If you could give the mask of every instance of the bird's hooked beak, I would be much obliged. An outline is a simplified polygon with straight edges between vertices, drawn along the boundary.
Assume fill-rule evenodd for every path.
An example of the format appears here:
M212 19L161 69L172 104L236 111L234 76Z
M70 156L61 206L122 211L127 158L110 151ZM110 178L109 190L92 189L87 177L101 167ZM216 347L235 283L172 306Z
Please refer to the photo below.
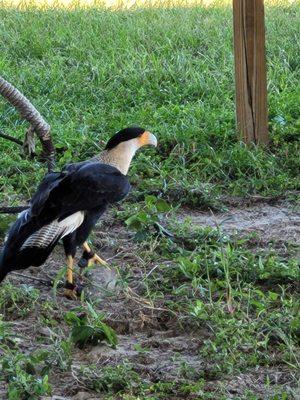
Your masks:
M157 139L155 135L148 131L146 131L139 137L138 141L139 140L140 147L147 145L151 145L155 147L157 147Z

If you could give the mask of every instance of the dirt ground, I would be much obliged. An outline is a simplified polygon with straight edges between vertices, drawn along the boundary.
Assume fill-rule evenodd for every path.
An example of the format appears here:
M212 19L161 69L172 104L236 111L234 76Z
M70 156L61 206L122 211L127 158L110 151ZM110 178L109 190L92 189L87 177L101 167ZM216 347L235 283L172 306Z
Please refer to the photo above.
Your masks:
M278 248L282 248L288 242L296 245L300 245L300 211L295 207L293 208L286 204L282 203L272 204L272 205L263 203L247 207L232 207L229 211L222 213L190 212L189 210L181 214L181 218L190 218L194 224L204 226L209 226L217 228L221 228L225 232L237 234L242 236L252 234L257 238L257 244L259 248L267 248L270 243L275 244Z
M136 246L132 241L133 233L116 222L109 213L95 231L94 249L113 266L117 265L121 270L126 265L130 264L134 278L126 290L119 286L118 277L114 267L110 270L99 267L92 270L90 279L93 283L89 295L101 301L101 309L107 317L107 321L118 333L119 344L115 350L104 344L82 350L76 349L71 372L57 372L49 377L54 390L51 399L69 400L102 399L101 395L89 392L77 376L81 364L100 363L104 365L114 365L127 359L145 380L153 382L179 380L178 370L186 362L192 369L194 375L190 379L205 377L205 390L213 393L217 388L225 387L229 398L238 398L248 389L257 394L258 398L265 399L274 394L277 385L283 385L288 388L293 377L288 369L281 366L269 368L257 368L250 372L236 376L223 376L222 380L210 373L212 368L207 361L201 358L199 351L203 342L210 334L205 328L196 330L180 324L176 316L157 304L153 306L139 295L139 285L147 271L140 268L138 252ZM262 203L246 207L234 207L223 213L197 212L184 209L178 216L179 220L191 219L192 223L203 226L215 226L220 227L229 234L244 235L255 232L257 247L266 248L270 242L283 253L287 242L295 243L300 241L300 216L297 210L281 203L271 205ZM13 327L22 339L22 347L26 351L31 351L39 347L39 338L50 334L50 330L37 323L36 315L32 312L24 319L12 319ZM64 264L63 249L60 246L42 268L25 270L23 274L46 279L53 278ZM53 289L38 282L10 275L10 281L16 284L21 280L36 287L41 291L42 300L53 299ZM62 289L58 289L58 310L68 310L76 307L76 301L71 301L59 296ZM0 387L0 399L6 399L5 387ZM201 399L201 395L190 395L190 399ZM137 345L147 349L144 353L138 350ZM270 384L266 385L266 376L269 376ZM180 398L175 394L170 399ZM41 312L37 306L35 313Z

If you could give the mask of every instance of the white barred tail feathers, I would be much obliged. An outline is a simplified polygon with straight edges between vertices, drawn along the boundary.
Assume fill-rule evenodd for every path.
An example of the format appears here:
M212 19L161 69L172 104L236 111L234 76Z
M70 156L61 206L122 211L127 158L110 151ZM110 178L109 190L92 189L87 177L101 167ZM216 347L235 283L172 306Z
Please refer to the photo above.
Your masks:
M73 232L75 230L81 225L84 219L84 213L80 211L75 213L60 221L56 220L49 224L41 228L29 237L23 244L21 250L32 247L46 248L54 242Z

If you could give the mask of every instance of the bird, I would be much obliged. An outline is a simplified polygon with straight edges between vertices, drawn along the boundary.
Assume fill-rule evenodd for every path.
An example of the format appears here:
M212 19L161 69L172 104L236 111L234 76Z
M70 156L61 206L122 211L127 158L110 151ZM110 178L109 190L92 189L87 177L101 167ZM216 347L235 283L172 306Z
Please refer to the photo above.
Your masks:
M46 175L39 185L29 204L29 208L20 213L17 219L10 228L4 243L4 247L0 257L0 283L10 271L29 268L30 266L39 267L44 263L60 240L62 241L65 253L67 270L64 296L73 299L77 298L79 289L74 279L73 273L74 261L77 248L81 246L84 250L80 262L82 266L93 264L107 265L106 261L93 252L87 240L94 226L109 206L122 200L127 196L131 188L127 175L131 162L137 150L146 145L157 146L157 139L155 135L141 127L129 127L119 131L109 139L103 151L92 159L65 165L60 172L53 172Z

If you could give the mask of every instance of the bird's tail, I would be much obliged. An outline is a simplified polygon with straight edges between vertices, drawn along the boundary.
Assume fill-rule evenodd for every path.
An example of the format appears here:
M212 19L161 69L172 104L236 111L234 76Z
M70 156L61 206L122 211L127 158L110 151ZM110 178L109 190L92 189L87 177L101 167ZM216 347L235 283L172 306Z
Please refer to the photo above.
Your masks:
M2 282L6 276L9 271L8 271L6 267L5 269L4 258L4 251L2 250L0 254L0 282Z

